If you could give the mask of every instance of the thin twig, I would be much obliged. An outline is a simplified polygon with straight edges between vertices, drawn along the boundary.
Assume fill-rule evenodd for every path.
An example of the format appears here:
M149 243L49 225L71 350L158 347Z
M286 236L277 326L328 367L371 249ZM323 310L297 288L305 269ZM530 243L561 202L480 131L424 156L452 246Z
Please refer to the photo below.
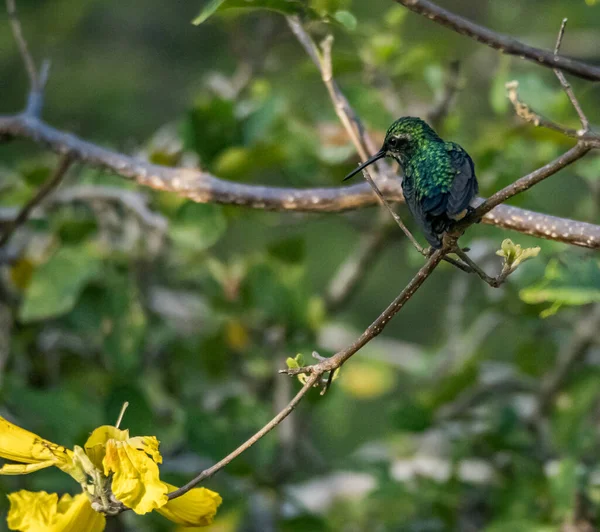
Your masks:
M148 198L143 194L137 191L124 189L119 187L92 185L77 185L65 188L58 191L49 198L49 202L52 206L63 204L70 204L75 202L94 203L98 202L119 204L125 209L131 212L143 224L147 227L155 230L160 233L165 233L168 228L168 222L167 218L149 208L148 203Z
M429 123L436 129L445 119L455 99L456 94L460 87L460 62L456 60L450 62L449 66L446 73L446 78L441 97L436 103L428 112L426 116Z
M570 340L560 352L556 366L544 379L541 388L538 398L537 411L538 415L546 415L553 404L556 397L575 366L582 361L591 345L598 340L598 330L600 326L600 304L596 304L582 319L577 322L575 329Z
M456 252L461 252L457 247L456 240L467 228L476 223L480 216L491 210L496 203L507 199L529 188L557 172L580 158L591 149L583 143L579 143L560 157L511 184L499 191L462 220L448 233L444 237L444 244L442 248L434 252L425 264L397 298L390 305L353 344L324 361L318 364L301 368L280 370L280 372L290 375L319 373L319 374L339 368L343 363L372 339L380 333L388 322L409 299L431 273L447 253ZM479 269L480 276L487 282L486 277L491 280L483 271Z
M564 126L546 118L536 111L528 104L521 100L518 93L519 83L515 80L507 82L505 86L508 98L513 106L516 115L527 122L532 124L537 127L543 127L560 133L571 138L584 140L594 147L600 148L600 137L594 133L585 132Z
M531 106L521 100L518 93L519 83L513 80L505 84L507 95L517 115L524 120L538 127L542 127L556 131L564 135L575 139L584 141L590 146L596 148L600 148L600 135L583 129L578 130L564 126L546 118L531 108ZM581 109L578 103L576 108L578 113Z
M279 412L274 418L251 437L227 456L209 468L201 472L188 483L174 491L168 494L169 499L173 499L182 496L201 482L212 476L227 465L238 456L248 449L283 421L294 409L308 391L316 384L320 377L320 374L314 374L308 377L305 384L284 409Z
M30 90L37 93L40 89L40 82L34 60L29 50L27 42L23 35L21 24L17 14L15 0L6 0L7 13L9 18L14 38L25 66L30 82Z
M485 282L492 287L497 288L501 286L505 282L507 278L514 270L508 269L503 269L499 275L495 277L490 276L458 246L452 251L455 253Z
M21 210L15 218L8 224L6 229L0 238L0 249L6 244L16 229L21 225L26 222L33 209L51 192L60 184L74 159L68 154L61 158L58 165L47 181L43 183L34 196Z
M583 157L591 149L589 145L583 142L579 142L572 148L551 162L537 169L497 192L476 208L455 226L459 230L467 227L497 206L514 196L528 189L562 169ZM553 229L548 229L551 237Z
M331 35L322 42L322 54L319 58L318 67L321 73L322 79L328 91L337 115L363 161L369 157L361 132L364 128L341 91L333 79L332 62L331 56L332 52L333 37ZM381 203L389 212L399 227L419 252L424 255L424 250L383 195L370 174L370 170L365 168L362 172L364 177L375 193ZM303 34L305 39L311 40L299 21L296 21L297 27L297 33Z
M484 383L474 386L462 393L453 401L447 404L436 413L436 421L441 422L462 417L470 410L481 405L488 399L494 399L505 398L508 394L517 393L532 393L536 391L535 384L527 380L521 379L509 378L490 383Z
M594 81L600 80L600 68L586 63L562 56L557 56L553 51L536 48L525 44L512 37L495 32L442 8L428 0L393 0L398 3L417 13L462 35L468 36L505 54L517 56L543 66L551 68L558 68L582 78Z
M363 333L358 339L349 346L317 364L300 368L280 370L279 373L291 375L306 374L316 374L320 375L338 368L365 345L381 333L392 318L406 303L414 294L431 274L454 245L452 242L435 251L395 299Z
M585 134L590 130L590 123L574 93L573 89L560 69L555 68L554 72L578 115L583 129L578 133ZM568 18L563 18L555 46L554 53L555 57L558 57L558 53L560 49L564 35Z
M45 59L38 75L35 63L31 54L26 40L23 34L21 24L17 14L15 0L6 0L7 13L9 18L14 38L17 44L19 51L27 72L30 84L30 88L24 114L28 116L40 116L43 104L43 93L48 77L51 62Z
M365 271L372 266L375 259L383 248L391 233L390 228L392 227L387 220L379 223L375 229L362 236L355 250L338 269L334 275L327 289L325 299L328 311L334 311L342 307L350 298L365 279Z
M374 151L372 144L360 120L350 105L347 99L333 78L332 55L333 36L329 35L321 44L322 53L319 53L318 49L306 31L297 17L288 17L288 24L315 63L321 74L322 79L327 89L337 115L363 161L369 157L367 150ZM370 173L370 169L365 168L362 172L365 179L381 203L391 215L396 223L418 252L424 256L428 256L428 252L422 247L386 199ZM443 260L470 274L470 269L465 265L445 255ZM384 175L388 176L389 166L384 166L385 174L378 172L379 179Z

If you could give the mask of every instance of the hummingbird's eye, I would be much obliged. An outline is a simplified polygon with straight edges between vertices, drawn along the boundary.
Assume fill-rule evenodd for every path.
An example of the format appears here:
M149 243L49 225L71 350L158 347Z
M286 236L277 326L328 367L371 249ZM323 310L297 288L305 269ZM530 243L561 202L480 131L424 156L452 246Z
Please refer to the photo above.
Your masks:
M391 137L388 141L388 146L391 148L396 148L399 146L400 142L399 143L400 139L397 137Z

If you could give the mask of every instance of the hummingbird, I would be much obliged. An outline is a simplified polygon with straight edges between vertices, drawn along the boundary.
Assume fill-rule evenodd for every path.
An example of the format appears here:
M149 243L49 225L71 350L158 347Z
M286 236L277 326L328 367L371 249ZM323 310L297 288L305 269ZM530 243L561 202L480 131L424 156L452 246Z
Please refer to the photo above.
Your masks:
M402 117L395 121L388 130L380 150L345 177L344 181L352 177L377 160L387 157L394 158L399 164L403 172L402 189L408 208L430 245L436 249L441 247L443 234L453 222L462 218L472 209L470 204L478 192L478 184L472 159L466 151L457 143L444 141L423 119L415 117Z

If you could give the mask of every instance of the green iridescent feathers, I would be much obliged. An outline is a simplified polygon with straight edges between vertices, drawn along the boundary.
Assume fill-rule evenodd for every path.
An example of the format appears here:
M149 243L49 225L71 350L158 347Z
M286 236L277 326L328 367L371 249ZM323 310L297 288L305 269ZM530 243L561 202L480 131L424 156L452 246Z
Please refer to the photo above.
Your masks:
M388 129L382 149L361 167L363 167L382 157L392 157L398 161L404 173L402 187L407 205L430 245L437 248L441 246L441 237L453 221L463 216L471 201L477 195L478 187L473 162L467 152L456 143L444 141L426 122L416 117L404 117L395 121ZM358 169L348 176L354 175Z

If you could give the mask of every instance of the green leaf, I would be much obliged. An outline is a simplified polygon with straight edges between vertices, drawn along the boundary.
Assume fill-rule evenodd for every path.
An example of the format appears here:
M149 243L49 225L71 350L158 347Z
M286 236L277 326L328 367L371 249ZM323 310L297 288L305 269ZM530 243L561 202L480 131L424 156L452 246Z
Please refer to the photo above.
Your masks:
M562 521L568 517L574 506L577 489L579 484L578 479L578 469L576 461L572 458L568 457L560 460L553 464L556 469L549 477L550 492L554 501L553 509L554 511L554 516L557 521Z
M211 16L218 11L221 6L227 1L225 0L213 0L208 3L200 13L191 23L195 25L199 25L207 20Z
M349 31L354 31L357 26L357 20L354 15L350 12L346 10L340 10L334 13L334 17L337 21Z
M254 10L261 9L273 11L287 16L294 15L308 15L314 19L319 19L318 14L313 10L309 8L301 2L296 0L211 0L200 13L192 22L195 26L204 22L213 15L222 11L232 9L237 9Z
M213 98L203 95L196 100L192 109L190 109L182 125L182 137L185 149L195 151L200 157L203 166L210 165L217 155L224 150L233 146L239 145L243 142L242 129L236 114L236 106L234 101L218 97Z
M288 357L286 360L286 364L289 369L296 369L304 367L306 365L302 354L298 353L295 358ZM308 378L306 374L298 374L296 376L301 384L305 385Z
M125 375L138 369L141 361L141 352L146 330L146 317L139 299L135 283L131 283L127 276L115 276L108 284L108 293L103 303L103 329L105 334L103 340L103 347L107 357L111 362L112 369L121 375Z
M221 207L213 204L199 204L190 202L182 206L178 213L176 223L170 225L169 230L169 235L176 245L196 251L201 251L211 246L219 240L226 230L227 226L227 221Z
M592 259L584 260L571 259L567 264L560 263L556 260L550 261L546 269L543 280L520 291L520 299L529 304L548 303L566 305L583 305L600 301L600 261Z
M271 256L282 262L290 264L297 264L303 262L306 254L306 243L303 237L295 236L271 243L268 247L268 251Z
M504 257L505 261L504 267L507 269L513 270L517 268L521 263L538 255L541 249L540 247L526 248L522 248L519 244L515 244L509 239L505 239L501 245L501 249L496 252L496 255Z
M60 249L44 264L35 270L28 287L19 314L20 319L25 322L29 322L58 316L66 313L74 307L83 288L98 272L100 268L100 261L90 250L88 246L79 246L77 247L64 247Z
M302 354L298 353L295 358L289 357L286 360L287 367L290 369L297 369L304 366L305 362Z

